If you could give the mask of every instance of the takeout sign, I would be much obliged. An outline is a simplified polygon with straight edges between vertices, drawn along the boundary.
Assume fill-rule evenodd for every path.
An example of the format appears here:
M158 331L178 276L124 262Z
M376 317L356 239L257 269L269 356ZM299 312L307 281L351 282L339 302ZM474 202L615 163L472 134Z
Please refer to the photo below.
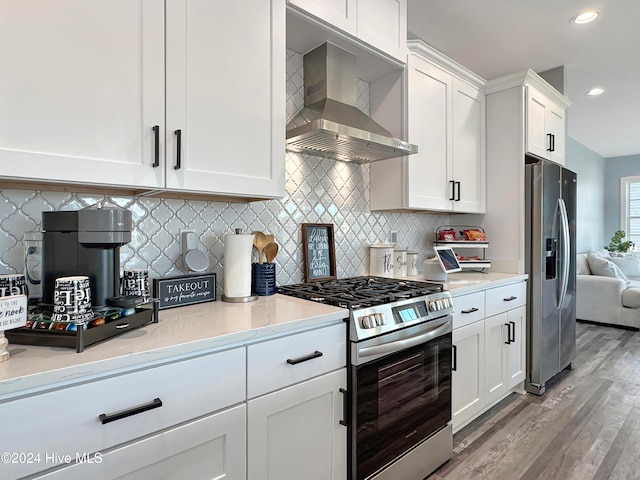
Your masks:
M2 331L19 327L26 325L27 317L27 295L14 295L16 296L0 297L0 331Z
M154 297L158 298L160 309L182 306L204 302L215 301L216 274L207 274L208 275L174 277L165 279L154 279Z

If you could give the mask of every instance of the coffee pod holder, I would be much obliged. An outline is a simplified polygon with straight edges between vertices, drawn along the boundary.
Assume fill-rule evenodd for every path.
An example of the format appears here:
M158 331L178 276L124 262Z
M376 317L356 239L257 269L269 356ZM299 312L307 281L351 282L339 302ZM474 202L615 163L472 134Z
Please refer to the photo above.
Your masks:
M44 306L31 306L29 312L26 326L4 332L6 337L12 344L32 345L54 347L75 348L77 353L81 353L87 347L151 323L158 323L159 302L156 298L147 302L138 304L134 307L128 308L111 307L94 309L93 317L84 323L64 322L55 322L51 321L52 311ZM67 329L58 331L57 326L63 327L66 323Z

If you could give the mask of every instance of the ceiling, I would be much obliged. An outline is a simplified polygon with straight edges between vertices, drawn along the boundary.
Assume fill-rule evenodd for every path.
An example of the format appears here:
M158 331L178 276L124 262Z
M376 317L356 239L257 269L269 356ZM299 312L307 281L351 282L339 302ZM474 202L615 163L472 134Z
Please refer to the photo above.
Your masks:
M408 0L410 38L419 38L451 58L487 80L529 68L539 73L564 65L564 93L572 103L567 114L567 135L605 158L640 154L640 35L640 29L637 22L640 17L640 0ZM571 22L572 17L587 9L597 9L603 14L591 24L576 25ZM606 89L605 93L596 97L588 97L585 92L596 86Z

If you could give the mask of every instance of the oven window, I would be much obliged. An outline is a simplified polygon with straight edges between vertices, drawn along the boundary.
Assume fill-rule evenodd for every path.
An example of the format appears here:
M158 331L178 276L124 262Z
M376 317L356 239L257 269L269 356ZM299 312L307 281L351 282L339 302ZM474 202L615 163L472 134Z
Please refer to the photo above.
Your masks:
M355 368L355 436L357 480L364 479L431 435L447 424L451 419L451 334L447 334L420 346L414 347Z

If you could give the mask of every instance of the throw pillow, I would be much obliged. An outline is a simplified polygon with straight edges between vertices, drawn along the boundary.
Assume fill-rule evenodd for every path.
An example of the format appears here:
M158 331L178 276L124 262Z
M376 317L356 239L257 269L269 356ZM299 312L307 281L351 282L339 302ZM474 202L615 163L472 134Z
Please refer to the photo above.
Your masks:
M628 277L636 278L640 277L640 259L634 255L629 256L613 256L608 259L617 265L624 274Z
M590 253L587 257L590 269L593 275L618 278L628 283L628 279L627 278L617 265L608 259Z

